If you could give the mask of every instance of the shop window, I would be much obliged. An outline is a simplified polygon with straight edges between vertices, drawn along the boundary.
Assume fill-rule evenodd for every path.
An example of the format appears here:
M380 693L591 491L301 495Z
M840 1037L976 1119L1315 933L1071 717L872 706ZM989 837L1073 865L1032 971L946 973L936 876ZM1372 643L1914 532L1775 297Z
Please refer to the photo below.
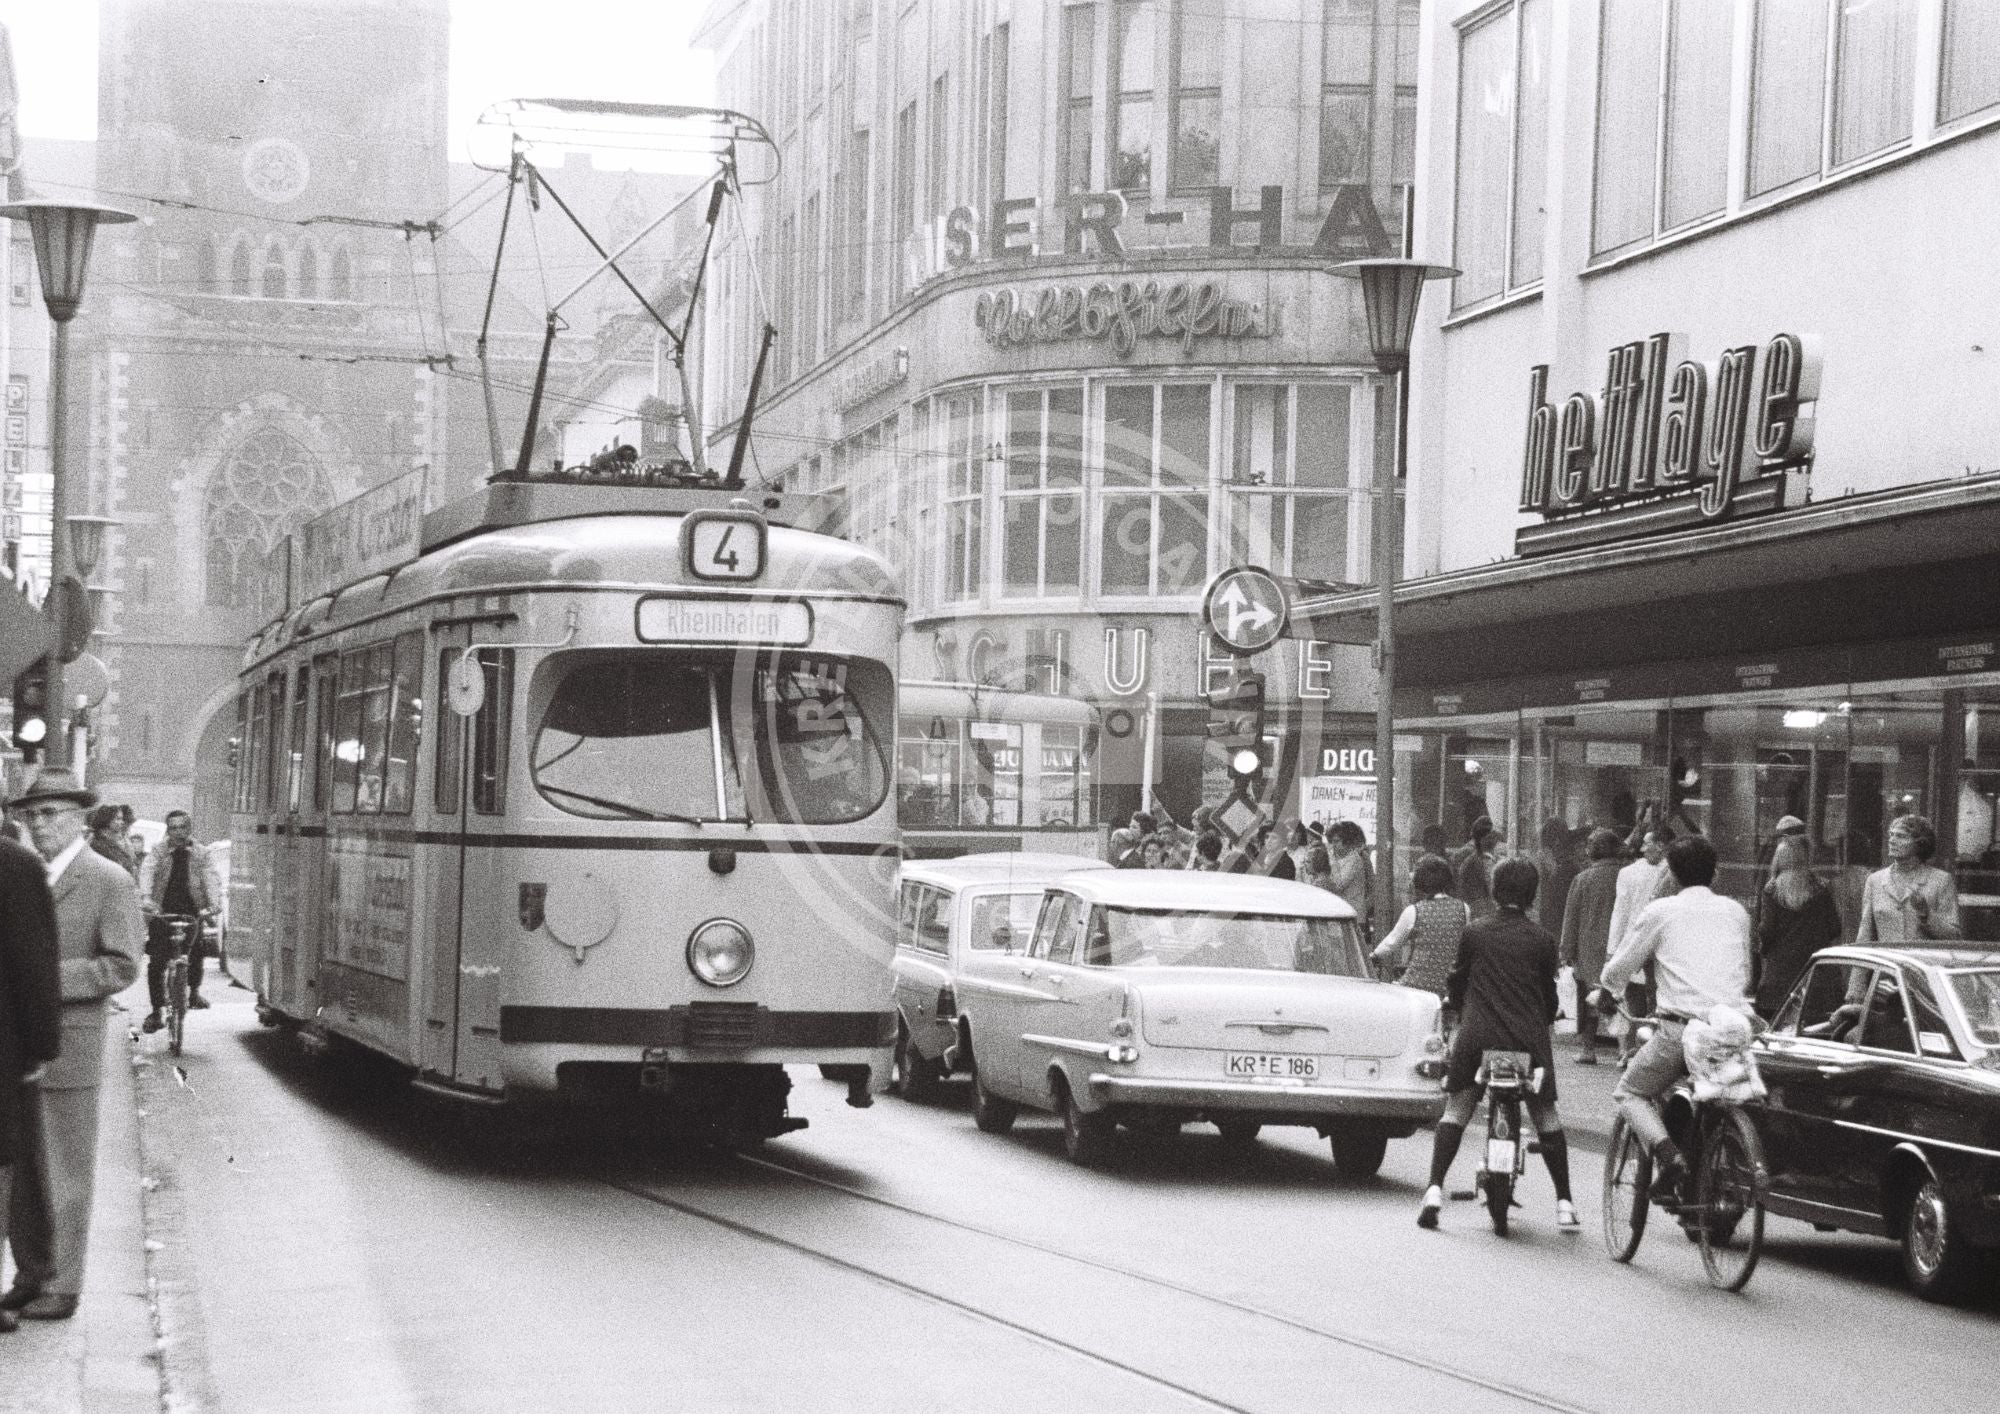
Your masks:
M1022 726L1018 723L971 721L965 723L967 738L966 760L972 769L961 802L961 823L969 827L1021 827L1023 773Z
M1206 575L1212 389L1208 384L1110 385L1103 392L1103 489L1099 510L1100 592L1106 596L1194 594Z
M1195 192L1219 183L1224 22L1221 0L1181 0L1174 10L1173 66L1174 84L1171 95L1173 140L1171 180L1174 191Z
M1938 114L1939 122L1950 122L2000 105L2000 9L1986 0L1946 0L1943 35L1943 55Z
M1005 467L1000 504L1005 593L1016 596L1071 595L1080 589L1083 515L1082 454L1084 424L1081 387L1010 392L1005 399Z
M944 558L945 579L943 597L946 601L978 600L984 581L984 513L985 451L979 435L979 398L975 396L946 399L944 416L946 464L945 505L947 542Z
M1461 33L1460 50L1454 226L1455 262L1463 273L1454 281L1454 305L1461 308L1540 281L1543 245L1543 211L1547 182L1549 0L1514 0Z
M1093 104L1097 8L1092 3L1067 6L1063 12L1064 87L1063 112L1063 180L1070 194L1093 190Z
M904 828L953 827L959 824L959 788L961 777L959 723L940 718L927 721L905 717L900 724L898 752L898 790L899 822Z
M1127 192L1150 191L1153 166L1153 88L1156 0L1115 0L1112 86L1117 95L1108 150L1111 167L1108 177L1110 187Z

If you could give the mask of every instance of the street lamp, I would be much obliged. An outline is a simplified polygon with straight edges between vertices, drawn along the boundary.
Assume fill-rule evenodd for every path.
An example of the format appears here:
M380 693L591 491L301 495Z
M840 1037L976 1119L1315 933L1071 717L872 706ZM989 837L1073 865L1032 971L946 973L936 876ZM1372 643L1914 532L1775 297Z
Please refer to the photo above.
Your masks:
M133 222L136 214L100 204L33 197L0 206L0 216L29 224L45 305L55 328L51 353L49 414L52 486L51 599L47 607L58 626L69 623L68 602L74 580L71 538L77 533L66 513L68 497L68 414L67 402L68 328L82 301L90 254L97 225ZM50 655L47 693L56 726L46 756L50 765L69 765L67 722L70 706L64 695L62 651ZM91 530L86 527L77 543L80 549L90 540ZM95 548L101 551L102 526L95 528Z
M1397 402L1395 456L1375 468L1373 512L1374 572L1377 586L1376 831L1377 862L1374 907L1377 938L1385 936L1394 925L1394 765L1393 698L1395 682L1394 617L1394 583L1402 548L1395 521L1395 492L1407 469L1407 372L1418 307L1425 282L1457 276L1457 269L1404 258L1373 258L1337 264L1332 273L1360 281L1370 346L1378 372L1394 377Z

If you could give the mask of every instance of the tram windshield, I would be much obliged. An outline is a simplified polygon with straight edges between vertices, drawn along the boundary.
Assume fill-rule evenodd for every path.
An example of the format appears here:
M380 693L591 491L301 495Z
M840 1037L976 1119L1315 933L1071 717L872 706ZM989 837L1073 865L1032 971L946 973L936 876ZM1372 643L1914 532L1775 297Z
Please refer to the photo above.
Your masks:
M568 813L594 818L679 821L744 820L820 824L858 820L880 807L889 783L883 739L893 720L893 683L883 663L797 654L760 655L748 662L674 652L619 651L568 653L549 660L558 676L541 716L532 757L533 778L544 798Z

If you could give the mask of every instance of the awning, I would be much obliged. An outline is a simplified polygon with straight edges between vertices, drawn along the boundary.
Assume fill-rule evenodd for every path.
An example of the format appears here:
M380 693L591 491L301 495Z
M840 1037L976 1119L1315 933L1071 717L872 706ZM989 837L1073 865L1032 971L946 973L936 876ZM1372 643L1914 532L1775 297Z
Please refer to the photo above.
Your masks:
M1399 686L1416 687L1805 648L2000 630L2000 474L1985 474L1856 496L1619 545L1478 567L1400 584L1395 595ZM1371 643L1375 636L1375 593L1366 590L1302 599L1294 605L1289 635L1341 643Z

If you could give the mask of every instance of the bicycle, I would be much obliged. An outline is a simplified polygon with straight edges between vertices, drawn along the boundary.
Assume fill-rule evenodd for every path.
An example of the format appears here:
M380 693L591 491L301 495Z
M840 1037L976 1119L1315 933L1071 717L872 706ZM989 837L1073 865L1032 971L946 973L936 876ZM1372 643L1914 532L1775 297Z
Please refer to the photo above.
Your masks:
M1653 1158L1620 1115L1612 1123L1604 1169L1602 1214L1607 1251L1615 1262L1630 1263L1641 1244L1650 1207L1657 1206L1677 1219L1689 1241L1699 1244L1709 1283L1724 1291L1740 1291L1747 1283L1761 1255L1769 1172L1755 1126L1737 1103L1697 1098L1689 1081L1683 1079L1663 1099L1663 1108L1673 1112L1686 1105L1680 1126L1685 1134L1686 1177L1674 1190L1652 1191ZM1643 1040L1659 1025L1657 1017L1632 1018L1621 1009Z
M170 1054L178 1057L182 1052L186 1017L189 1007L189 981L191 944L200 934L202 920L197 915L161 914L161 919L169 929L174 950L165 972L167 1024Z
M1540 1091L1542 1074L1525 1051L1485 1050L1475 1080L1485 1086L1487 1103L1485 1156L1475 1178L1475 1192L1483 1196L1495 1234L1507 1236L1514 1189L1524 1172L1528 1146L1521 1138L1522 1105L1526 1098Z

